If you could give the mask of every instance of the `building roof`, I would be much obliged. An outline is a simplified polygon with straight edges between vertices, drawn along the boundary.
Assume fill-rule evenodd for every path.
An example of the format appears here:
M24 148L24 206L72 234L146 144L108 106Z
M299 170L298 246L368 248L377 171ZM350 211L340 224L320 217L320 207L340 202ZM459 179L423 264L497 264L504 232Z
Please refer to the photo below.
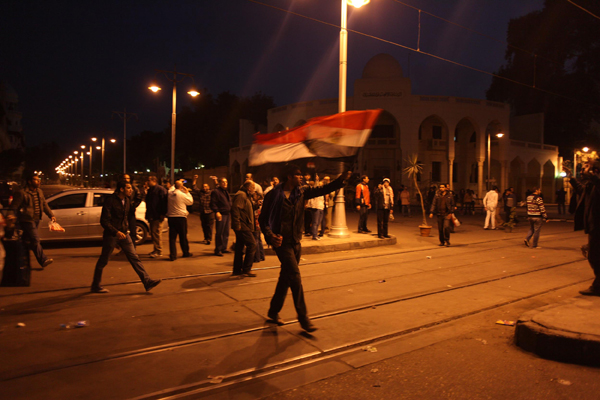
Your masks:
M374 56L368 61L363 70L362 78L371 79L387 79L402 78L403 74L401 66L397 60L391 55L385 53L381 53Z

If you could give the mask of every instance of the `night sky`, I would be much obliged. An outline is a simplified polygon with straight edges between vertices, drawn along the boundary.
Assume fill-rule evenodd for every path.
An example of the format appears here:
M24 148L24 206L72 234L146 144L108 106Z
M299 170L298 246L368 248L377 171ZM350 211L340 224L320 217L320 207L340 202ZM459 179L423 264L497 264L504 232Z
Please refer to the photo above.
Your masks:
M111 119L111 112L126 109L139 115L139 121L128 123L128 138L144 130L161 131L170 126L172 84L162 77L157 78L163 89L157 96L147 89L157 69L172 70L175 63L178 71L195 75L195 83L202 93L216 94L226 91L242 96L250 96L259 91L274 98L277 105L321 98L337 98L338 88L339 29L244 0L51 1L3 0L0 14L0 79L17 90L27 146L57 140L66 150L88 142L90 136L122 137L122 122L117 118ZM490 76L349 32L348 93L352 94L353 81L361 76L364 65L374 55L384 52L393 55L412 79L413 93L484 98L491 81ZM543 0L402 0L408 4L504 41L509 19L543 8ZM503 63L506 46L422 14L421 19L421 50L489 72L497 71ZM373 0L361 9L349 8L348 28L416 49L418 12L392 0ZM340 0L262 0L262 2L334 24L340 25ZM179 85L178 106L185 105L189 79Z

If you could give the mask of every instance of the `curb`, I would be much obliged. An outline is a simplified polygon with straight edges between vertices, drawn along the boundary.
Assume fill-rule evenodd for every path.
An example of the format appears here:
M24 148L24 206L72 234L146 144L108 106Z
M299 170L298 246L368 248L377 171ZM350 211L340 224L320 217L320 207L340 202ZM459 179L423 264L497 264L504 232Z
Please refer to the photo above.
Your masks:
M395 245L397 242L397 238L393 235L391 238L381 239L378 238L369 240L348 242L342 242L333 244L329 244L309 246L302 246L302 254L314 254L353 250L374 247ZM266 255L275 255L275 251L271 248L265 248L264 250Z
M527 351L534 353L543 358L557 361L597 367L600 366L600 336L579 333L562 330L548 328L538 323L534 320L536 316L545 311L562 305L562 304L543 307L529 312L520 317L515 328L515 341L518 346Z

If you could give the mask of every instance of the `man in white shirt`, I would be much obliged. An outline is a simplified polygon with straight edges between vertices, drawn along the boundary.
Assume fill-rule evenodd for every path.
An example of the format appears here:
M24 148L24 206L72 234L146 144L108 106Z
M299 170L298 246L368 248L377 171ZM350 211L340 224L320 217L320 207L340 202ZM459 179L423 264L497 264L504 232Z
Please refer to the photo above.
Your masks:
M492 230L496 229L495 224L495 216L497 208L498 202L498 190L497 186L493 186L492 190L487 192L483 200L483 205L486 211L486 217L484 227L484 229L489 229L490 221L491 219L491 228Z
M187 217L189 213L186 207L193 204L193 198L190 192L184 185L182 180L178 180L168 193L167 198L167 214L169 229L169 238L170 260L173 261L177 259L176 240L179 235L180 246L183 252L183 258L193 256L189 251L189 244L187 238Z

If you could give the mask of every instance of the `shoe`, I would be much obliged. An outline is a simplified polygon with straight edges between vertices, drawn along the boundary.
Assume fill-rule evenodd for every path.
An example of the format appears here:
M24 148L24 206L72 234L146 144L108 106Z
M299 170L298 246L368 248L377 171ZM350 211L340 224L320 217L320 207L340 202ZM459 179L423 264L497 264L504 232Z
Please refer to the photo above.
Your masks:
M300 325L304 331L309 332L313 332L317 330L318 329L309 319L305 319L303 320L299 320Z
M44 268L53 263L53 259L47 258L49 259L46 259L42 265L42 268Z
M145 290L148 292L153 288L157 286L157 285L161 283L161 279L155 280L150 279L145 283L144 284Z
M176 256L169 256L170 261L174 261L178 258Z
M148 255L152 258L159 258L163 256L161 253L153 253L155 252L151 253Z
M446 245L444 243L441 243L437 245L441 247L444 246Z
M210 243L210 240L205 240L201 243L208 245L210 245L211 241Z
M100 286L96 287L92 287L91 290L92 293L109 293L109 290L104 288Z
M591 286L587 289L579 291L580 294L588 296L600 296L600 291L596 290Z
M246 277L256 277L257 275L258 274L249 271L248 272L244 272L242 275Z
M228 254L229 253L233 253L229 250L223 250L222 253Z
M383 235L385 239L386 238L391 238L391 236L389 235Z
M181 257L184 258L188 258L193 256L193 254L191 253L187 253L189 254L185 254Z
M267 315L270 321L274 322L275 323L279 326L283 326L285 324L284 320L280 318L279 314L274 314L269 312Z
M451 243L450 245L450 242L446 242L445 246L448 247L450 247Z
M372 231L368 229L367 229L365 230L364 231L364 232L369 233L373 232Z
M214 252L215 256L223 257L223 254L220 252L215 252L215 254Z
M380 239L384 239L384 236L382 235L378 235L379 240Z
M529 241L526 239L524 239L524 242L525 246L530 247Z
M318 237L313 237L312 240L316 240L317 241L321 240L321 238L317 236Z
M243 274L244 273L232 272L231 276L242 276Z
M542 249L542 247L538 246L534 246L531 248L536 249Z

